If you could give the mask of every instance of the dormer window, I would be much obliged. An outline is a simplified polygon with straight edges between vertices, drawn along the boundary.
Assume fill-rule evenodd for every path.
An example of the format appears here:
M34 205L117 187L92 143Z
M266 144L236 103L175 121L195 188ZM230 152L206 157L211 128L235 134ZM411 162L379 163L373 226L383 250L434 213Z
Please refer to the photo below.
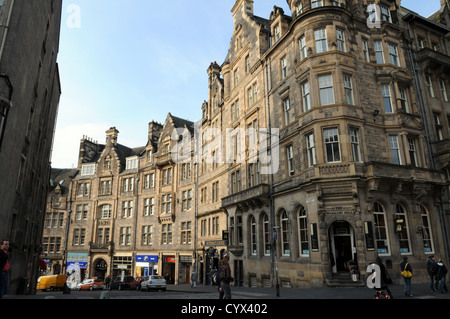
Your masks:
M381 6L381 20L384 21L388 22L392 22L389 8L385 6Z
M84 164L86 165L82 165L81 175L83 176L94 175L95 173L95 164Z
M281 26L277 25L274 28L274 39L276 43L280 38L281 36L280 27Z
M126 159L126 170L133 169L137 169L138 167L138 158L136 155L135 157L131 157Z
M106 170L110 170L111 168L111 160L110 156L107 156L104 161L104 169Z

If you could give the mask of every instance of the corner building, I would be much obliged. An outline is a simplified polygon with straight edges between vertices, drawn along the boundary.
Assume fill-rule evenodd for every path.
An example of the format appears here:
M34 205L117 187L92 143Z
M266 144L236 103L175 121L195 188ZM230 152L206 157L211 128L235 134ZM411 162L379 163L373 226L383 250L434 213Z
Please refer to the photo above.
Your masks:
M145 275L154 272L165 275L172 284L188 283L190 271L197 270L200 283L211 284L219 261L226 252L229 256L235 285L269 287L279 284L286 287L318 287L346 282L363 286L367 266L381 256L393 279L400 283L399 264L406 255L414 270L416 282L428 282L425 264L431 254L448 261L450 104L448 100L450 67L448 35L450 18L447 1L441 1L441 9L428 19L400 6L400 1L288 1L291 16L276 6L268 19L254 16L252 0L237 0L231 11L233 15L233 33L224 63L213 62L208 68L208 98L202 105L202 119L195 123L169 115L164 124L149 122L147 145L131 149L118 143L118 129L112 128L106 132L106 144L101 144L86 137L81 140L78 167L74 170L53 170L43 241L43 256L53 273L78 262L85 276ZM352 262L358 266L360 275L354 283L350 271ZM173 156L176 144L183 149L180 159ZM172 139L175 128L188 134Z
M264 164L258 160L263 154L251 150L262 141L261 136L232 134L230 152L215 172L221 170L221 187L226 190L221 204L228 217L229 249L235 285L256 286L273 286L277 277L281 286L301 287L331 285L343 277L350 280L350 262L356 263L361 274L365 274L367 266L381 256L394 280L400 280L399 265L404 256L408 256L418 282L428 280L425 264L431 253L447 259L446 243L448 215L448 176L444 173L448 165L448 152L439 147L448 140L449 105L445 93L448 87L448 26L426 19L400 6L400 1L288 1L292 16L287 15L281 8L275 7L268 20L254 16L252 0L237 0L232 10L234 25L228 54L222 66L212 63L209 69L209 101L203 107L203 129L219 127L221 131L254 128L279 128L278 147L270 143L269 153L280 160L274 174L260 174ZM421 82L428 88L433 84L436 92L430 105L422 96ZM417 55L432 73L416 74ZM438 120L430 116L433 111L438 117L439 138L431 131ZM427 50L419 42L418 33L427 36ZM375 5L380 9L374 13L368 12L368 5ZM442 2L443 12L448 12L448 3ZM438 147L441 151L439 157L435 154ZM441 85L440 95L436 85Z

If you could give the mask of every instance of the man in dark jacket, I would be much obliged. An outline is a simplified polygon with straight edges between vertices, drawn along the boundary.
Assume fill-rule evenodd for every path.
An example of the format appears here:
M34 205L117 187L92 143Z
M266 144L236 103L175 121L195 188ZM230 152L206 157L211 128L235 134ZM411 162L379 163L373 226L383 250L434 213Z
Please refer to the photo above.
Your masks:
M429 256L429 259L427 263L427 271L430 277L430 288L433 293L435 290L435 279L437 267L437 264L435 260L435 256L431 255L433 256Z
M436 290L438 290L439 288L440 293L444 293L448 292L448 290L446 284L446 279L447 269L443 262L441 258L437 263L436 278Z
M8 278L9 264L8 257L9 241L7 240L2 240L0 252L0 300L7 291L8 287Z

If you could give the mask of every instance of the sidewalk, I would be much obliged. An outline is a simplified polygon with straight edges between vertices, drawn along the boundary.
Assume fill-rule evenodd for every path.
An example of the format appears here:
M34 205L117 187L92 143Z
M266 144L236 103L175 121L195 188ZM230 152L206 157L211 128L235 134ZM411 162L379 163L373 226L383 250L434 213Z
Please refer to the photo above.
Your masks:
M328 287L320 288L284 288L280 287L279 292L279 297L276 297L276 288L259 288L237 287L231 287L232 294L232 298L259 299L374 299L375 291L366 287L354 288L332 288ZM450 299L450 293L442 294L438 292L431 292L429 288L429 284L412 284L412 297L405 296L403 289L403 285L392 285L389 287L393 295L394 299ZM189 283L179 285L169 285L167 291L190 293L218 293L217 287L211 286L197 285L197 288L191 288Z

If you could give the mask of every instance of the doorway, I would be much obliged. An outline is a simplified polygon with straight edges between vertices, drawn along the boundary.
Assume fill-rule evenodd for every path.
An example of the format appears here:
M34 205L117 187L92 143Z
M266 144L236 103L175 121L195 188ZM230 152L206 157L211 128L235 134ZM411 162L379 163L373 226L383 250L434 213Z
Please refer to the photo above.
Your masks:
M352 260L356 264L356 250L354 242L354 234L353 229L349 223L345 221L334 222L330 227L329 234L329 241L331 254L330 259L331 264L333 273L346 272L348 273L350 270L350 264Z
M107 264L105 260L101 259L100 259L95 262L94 276L95 276L99 279L103 280L106 278L107 268Z

